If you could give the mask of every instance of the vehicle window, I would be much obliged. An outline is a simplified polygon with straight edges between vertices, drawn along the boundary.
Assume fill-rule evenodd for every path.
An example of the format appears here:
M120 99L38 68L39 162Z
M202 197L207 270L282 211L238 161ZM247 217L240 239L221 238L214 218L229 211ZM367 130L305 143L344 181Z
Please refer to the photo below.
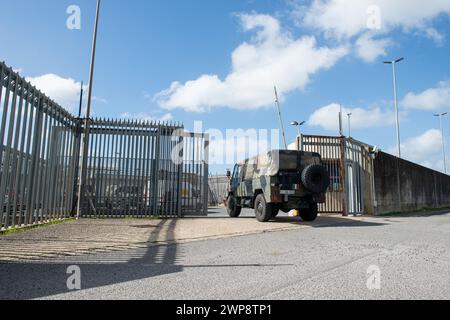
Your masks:
M298 155L296 154L289 155L287 154L281 154L279 158L279 169L282 170L297 170L297 169L299 166L299 162Z
M233 179L233 180L237 180L240 179L241 175L241 167L240 165L236 165L234 170Z

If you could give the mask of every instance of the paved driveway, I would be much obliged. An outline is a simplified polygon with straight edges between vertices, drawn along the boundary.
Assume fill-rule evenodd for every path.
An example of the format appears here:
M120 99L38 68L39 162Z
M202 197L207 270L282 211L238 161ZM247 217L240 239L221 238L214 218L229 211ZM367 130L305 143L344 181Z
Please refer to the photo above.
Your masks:
M450 298L450 214L431 216L413 217L344 219L339 217L323 217L313 224L303 224L294 219L283 217L271 224L262 225L249 218L223 220L220 216L224 213L217 210L210 219L192 219L192 232L202 230L201 223L210 223L209 227L216 225L216 230L223 228L221 221L246 225L247 231L237 234L208 235L205 239L176 239L176 225L185 220L169 221L158 227L146 230L145 226L162 223L157 221L116 221L99 229L98 237L108 234L113 242L117 241L119 248L115 249L105 248L76 256L39 257L26 261L20 259L0 264L0 298L91 299L301 299L309 298L350 299ZM72 265L80 266L82 291L68 291L66 283L68 277L67 268ZM54 229L75 227L70 224L41 229L6 237L6 241L13 237L17 242L21 238L30 240L36 234L59 234ZM367 271L370 266L375 266L381 273L380 290L369 290L367 286ZM106 223L111 221L82 221L80 225L86 234L92 234L91 223ZM125 223L132 233L123 238L117 226L119 222ZM172 238L167 244L140 241L151 234L149 239ZM1 247L6 242L2 237ZM265 230L254 228L270 228Z
M72 221L61 224L43 227L26 232L8 235L0 237L0 262L38 261L42 259L69 256L75 256L100 252L120 251L139 248L146 248L150 246L189 242L266 232L297 229L309 226L296 219L292 219L285 216L273 222L264 224L257 222L252 212L248 209L238 220L227 217L226 210L222 208L211 208L209 216L204 218L194 217L181 219L165 220L139 219L82 219L78 221ZM329 222L334 219L330 217L325 220Z

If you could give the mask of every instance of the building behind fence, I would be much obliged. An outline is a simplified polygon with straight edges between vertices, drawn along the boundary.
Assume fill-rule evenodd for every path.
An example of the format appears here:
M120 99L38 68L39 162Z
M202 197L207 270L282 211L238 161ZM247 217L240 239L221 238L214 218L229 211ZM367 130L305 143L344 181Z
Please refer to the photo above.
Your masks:
M225 175L211 175L209 178L209 204L212 206L222 206L226 204L226 202L230 185L230 179Z
M83 217L161 216L166 217L179 217L185 215L203 215L207 214L208 184L208 135L184 132L182 125L156 122L91 119L88 151L81 205ZM85 138L82 119L76 118L4 64L0 62L0 151L1 159L0 182L0 229L33 224L68 218L74 215L77 195L82 144Z

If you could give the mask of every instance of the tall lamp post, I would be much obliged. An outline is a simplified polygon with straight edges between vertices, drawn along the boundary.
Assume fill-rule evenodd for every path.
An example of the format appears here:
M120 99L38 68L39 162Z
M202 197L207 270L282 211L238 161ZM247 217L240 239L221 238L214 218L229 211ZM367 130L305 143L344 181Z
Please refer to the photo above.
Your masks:
M300 130L301 126L302 126L307 122L305 121L300 122L296 121L294 121L290 123L292 124L290 125L297 127L298 134L297 139L298 149L300 152L301 146L300 140L301 138L301 134Z
M397 139L398 157L401 158L401 143L400 128L399 111L398 104L397 87L396 66L396 64L404 60L404 58L401 58L396 60L390 61L386 61L383 63L392 65L393 75L394 96L395 106L396 119Z
M443 125L443 117L447 115L449 113L445 112L447 113L437 114L433 115L436 117L439 117L440 123L440 127L442 138L442 148L444 164L444 171L446 175L447 173L446 156L445 139Z
M85 126L84 135L84 144L83 149L79 183L77 205L77 219L79 219L81 215L81 206L82 198L84 190L85 179L87 168L87 160L89 141L89 131L92 95L93 82L95 59L96 48L98 25L99 17L101 0L97 0L96 11L96 16L95 20L93 37L91 55L90 68L87 104L86 114L84 126Z

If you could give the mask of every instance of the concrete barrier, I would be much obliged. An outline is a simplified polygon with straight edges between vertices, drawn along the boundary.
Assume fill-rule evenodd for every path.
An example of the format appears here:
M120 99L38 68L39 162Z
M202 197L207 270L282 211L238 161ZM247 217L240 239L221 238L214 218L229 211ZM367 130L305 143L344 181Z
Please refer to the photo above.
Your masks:
M419 165L390 155L380 151L375 158L374 163L374 193L375 215L397 212L404 212L436 208L450 207L450 176L444 174L434 170L429 169Z

